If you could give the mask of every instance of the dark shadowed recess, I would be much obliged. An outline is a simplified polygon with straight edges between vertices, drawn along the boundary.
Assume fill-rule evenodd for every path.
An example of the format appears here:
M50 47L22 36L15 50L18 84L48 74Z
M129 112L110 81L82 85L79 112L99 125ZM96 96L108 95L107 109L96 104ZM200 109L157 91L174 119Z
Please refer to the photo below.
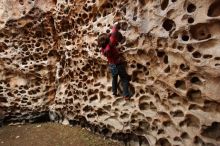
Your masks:
M84 128L86 128L90 130L94 133L96 133L115 140L121 141L126 145L124 146L129 146L129 142L132 141L140 142L139 143L140 146L144 144L147 145L149 145L149 143L147 139L144 136L138 135L132 132L126 133L119 132L117 133L113 133L108 127L99 125L92 124L86 120L86 118L82 116L78 116L73 120L71 120L69 121L71 126L79 125Z
M19 117L11 115L5 116L5 118L3 120L3 125L7 125L11 123L23 123L21 122L30 123L38 123L49 122L50 120L49 115L49 111L44 111L46 112L36 112L29 114L22 115Z

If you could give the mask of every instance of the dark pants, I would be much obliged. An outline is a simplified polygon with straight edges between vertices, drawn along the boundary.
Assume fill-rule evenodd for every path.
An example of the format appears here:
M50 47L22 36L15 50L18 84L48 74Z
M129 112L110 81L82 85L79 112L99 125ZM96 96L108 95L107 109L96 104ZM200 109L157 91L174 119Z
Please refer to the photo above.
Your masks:
M117 94L118 82L117 84L118 76L119 75L123 84L123 96L128 97L130 96L128 89L128 86L129 84L127 72L126 72L124 64L120 64L114 65L116 64L111 64L109 65L112 75L112 90L113 94L117 95L115 94Z

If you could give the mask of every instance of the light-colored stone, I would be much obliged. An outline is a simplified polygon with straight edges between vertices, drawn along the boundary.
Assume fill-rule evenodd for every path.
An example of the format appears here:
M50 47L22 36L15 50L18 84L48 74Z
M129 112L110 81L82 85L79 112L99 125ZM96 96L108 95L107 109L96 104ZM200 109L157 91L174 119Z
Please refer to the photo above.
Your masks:
M219 95L220 91L219 83L220 79L220 10L220 2L216 0L122 0L114 1L96 0L1 0L0 6L0 118L16 122L37 120L41 116L50 116L51 120L65 124L77 122L84 126L96 131L96 126L107 136L120 138L125 140L129 139L131 144L138 145L142 140L145 145L159 146L164 145L194 146L205 145L220 145L220 99ZM134 94L131 101L126 101L121 97L113 97L111 91L111 75L108 71L106 58L102 56L96 42L98 34L105 33L116 22L123 24L121 32L126 38L120 49L127 61L127 71L131 78L130 84L131 90ZM132 133L130 137L127 133Z

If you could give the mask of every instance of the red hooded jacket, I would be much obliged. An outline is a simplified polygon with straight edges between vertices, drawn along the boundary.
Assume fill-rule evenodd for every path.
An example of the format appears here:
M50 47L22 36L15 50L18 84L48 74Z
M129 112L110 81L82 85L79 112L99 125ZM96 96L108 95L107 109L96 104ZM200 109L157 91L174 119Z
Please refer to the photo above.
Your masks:
M102 54L107 57L109 65L110 64L118 64L120 63L120 59L118 49L117 50L116 46L118 42L117 38L118 28L117 30L116 26L114 26L111 33L110 38L110 43L106 45L106 47L101 49Z

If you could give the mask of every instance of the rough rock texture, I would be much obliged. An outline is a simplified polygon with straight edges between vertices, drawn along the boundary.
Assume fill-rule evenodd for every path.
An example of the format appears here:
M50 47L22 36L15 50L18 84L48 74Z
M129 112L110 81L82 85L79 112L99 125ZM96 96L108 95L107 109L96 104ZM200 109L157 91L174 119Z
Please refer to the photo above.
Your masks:
M0 105L0 117L6 122L15 121L32 122L47 119L49 114L51 120L72 124L79 122L82 126L86 126L107 136L126 141L132 140L132 144L164 146L214 146L220 145L220 43L220 0L119 0L115 1L97 0L1 0L0 5ZM115 98L111 94L111 76L108 71L105 58L100 53L96 41L98 34L110 31L110 27L117 19L123 25L121 33L127 38L120 46L127 61L127 70L131 78L131 90L134 94L131 101L126 101L120 97Z

